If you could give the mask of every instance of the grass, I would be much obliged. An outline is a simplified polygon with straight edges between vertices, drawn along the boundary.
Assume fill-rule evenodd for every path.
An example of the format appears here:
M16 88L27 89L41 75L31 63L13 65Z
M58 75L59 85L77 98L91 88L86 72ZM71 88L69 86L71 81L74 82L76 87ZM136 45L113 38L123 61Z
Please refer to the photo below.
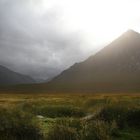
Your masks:
M9 140L7 139L14 140L22 139L31 140L29 139L38 140L41 136L39 122L33 115L27 112L24 112L20 110L17 108L2 108L1 106L0 111L0 139L3 140Z
M30 139L37 140L139 140L140 138L140 94L35 94L37 95L29 94L0 94L0 140L26 140Z

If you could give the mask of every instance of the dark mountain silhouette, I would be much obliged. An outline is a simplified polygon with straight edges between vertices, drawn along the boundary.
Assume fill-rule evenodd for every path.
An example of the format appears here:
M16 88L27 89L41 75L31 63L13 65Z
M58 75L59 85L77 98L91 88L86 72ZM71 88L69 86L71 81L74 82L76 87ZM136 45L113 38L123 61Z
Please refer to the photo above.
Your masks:
M103 92L116 91L122 92L120 91L127 91L140 90L140 34L132 30L129 30L110 44L104 48L96 54L90 57L86 60L84 62L78 63L72 66L68 69L64 71L50 82L46 85L48 90L59 91L73 91L94 92L99 91Z
M35 83L35 80L28 76L21 74L20 74L9 69L5 67L0 65L0 85L11 85L20 84Z

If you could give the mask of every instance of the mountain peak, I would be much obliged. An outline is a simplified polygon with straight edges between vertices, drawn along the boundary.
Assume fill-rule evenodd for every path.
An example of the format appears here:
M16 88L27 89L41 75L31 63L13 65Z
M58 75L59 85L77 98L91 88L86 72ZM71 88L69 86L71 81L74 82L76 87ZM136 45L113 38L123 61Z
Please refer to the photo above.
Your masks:
M123 35L130 36L130 37L135 36L139 36L140 38L140 33L139 33L134 30L130 29L126 31Z
M137 32L136 31L132 29L129 29L125 32L130 33L139 33Z

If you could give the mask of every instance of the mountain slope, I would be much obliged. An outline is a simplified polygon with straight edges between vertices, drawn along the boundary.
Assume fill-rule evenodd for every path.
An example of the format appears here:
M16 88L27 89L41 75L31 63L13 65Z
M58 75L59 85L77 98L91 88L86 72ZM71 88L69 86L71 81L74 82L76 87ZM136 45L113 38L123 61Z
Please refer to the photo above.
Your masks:
M34 79L31 78L31 77L24 75L20 74L9 69L5 67L0 65L0 85L9 85L22 84L31 83L35 83Z
M85 61L81 63L78 63L74 65L67 70L66 70L47 84L47 90L60 91L86 91L84 92L93 91L99 91L103 92L114 91L123 91L140 90L140 38L140 34L134 31L130 30L126 32L121 36L96 54L90 57Z

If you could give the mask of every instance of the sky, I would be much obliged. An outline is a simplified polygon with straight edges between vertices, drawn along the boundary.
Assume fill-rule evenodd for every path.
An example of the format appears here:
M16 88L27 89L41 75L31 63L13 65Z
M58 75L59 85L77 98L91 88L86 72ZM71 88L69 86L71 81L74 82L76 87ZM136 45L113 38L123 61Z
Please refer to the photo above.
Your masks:
M29 75L36 79L48 79L58 74L72 65L77 62L83 61L91 55L95 53L105 46L124 32L129 29L133 29L140 32L140 7L139 9L140 1L138 0L0 0L0 64L9 68L17 72Z

